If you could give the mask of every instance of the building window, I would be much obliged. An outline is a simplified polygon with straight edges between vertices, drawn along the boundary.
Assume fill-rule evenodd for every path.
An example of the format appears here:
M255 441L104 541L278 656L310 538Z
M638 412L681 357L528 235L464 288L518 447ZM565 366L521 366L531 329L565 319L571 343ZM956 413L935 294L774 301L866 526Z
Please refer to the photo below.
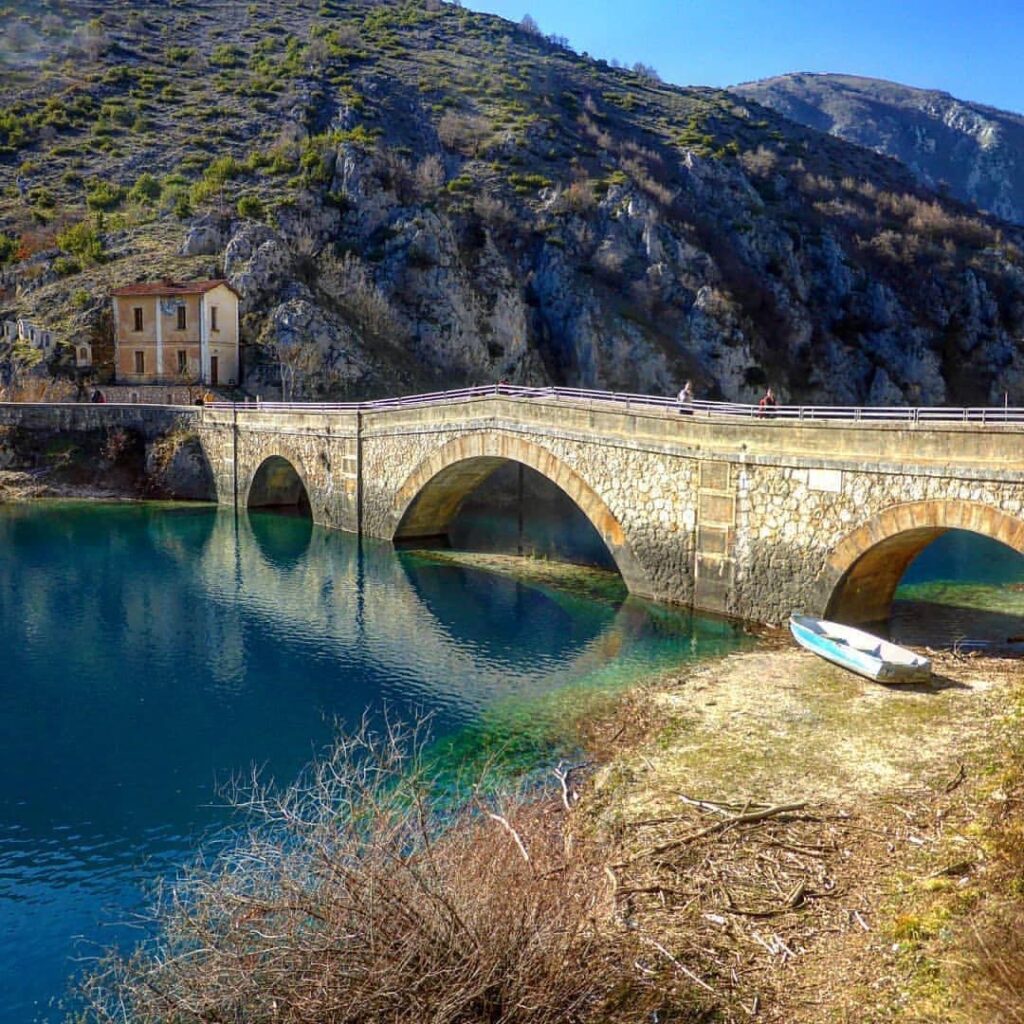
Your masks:
M140 307L134 307L133 311L134 317L134 331L139 332L143 331L143 309Z
M188 367L188 358L186 350L179 350L177 353L177 371L179 375L183 375L187 373Z
M88 350L83 347L79 349L79 362L85 363L88 359Z
M218 321L218 307L212 305L211 310L211 331L215 332L219 332Z
M186 330L186 308L183 304L177 307L177 330L182 331Z
M135 373L137 374L141 374L145 373L145 353L142 351L134 351Z

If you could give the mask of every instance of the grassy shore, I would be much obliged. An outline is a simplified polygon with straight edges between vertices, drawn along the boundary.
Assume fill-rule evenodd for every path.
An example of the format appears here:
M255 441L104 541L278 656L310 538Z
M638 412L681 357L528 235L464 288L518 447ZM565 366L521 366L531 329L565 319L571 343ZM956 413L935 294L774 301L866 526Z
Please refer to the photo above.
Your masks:
M1021 940L1010 941L1021 921L1024 851L1018 801L1024 793L1024 746L1018 734L1024 699L1024 666L1015 661L939 656L932 686L890 689L851 676L779 640L630 692L591 733L607 757L577 807L572 827L601 838L614 884L614 922L651 940L651 971L667 958L689 974L694 996L712 1020L820 1024L827 1022L1017 1022L1023 1019Z

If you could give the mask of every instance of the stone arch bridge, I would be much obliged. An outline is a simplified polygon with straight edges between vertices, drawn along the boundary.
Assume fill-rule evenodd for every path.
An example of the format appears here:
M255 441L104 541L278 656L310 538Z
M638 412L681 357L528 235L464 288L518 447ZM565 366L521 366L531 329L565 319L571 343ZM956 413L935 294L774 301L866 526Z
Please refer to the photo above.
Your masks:
M107 421L128 424L145 417L151 435L159 422L190 420L209 461L219 503L241 507L307 501L315 523L397 542L444 535L465 497L498 467L511 461L536 469L574 500L604 540L631 593L767 623L781 621L796 608L859 623L886 619L895 587L913 556L944 531L956 527L982 533L1024 553L1024 423L920 422L765 419L705 412L681 416L675 408L534 392L519 394L472 394L432 401L335 408L226 406L191 409L132 406L9 406L0 408L0 426L58 420L66 430Z
M508 460L532 467L572 498L603 538L631 593L760 621L780 622L795 608L862 622L885 619L897 582L914 556L947 528L962 528L990 536L1024 553L1024 424L926 423L837 420L827 421L679 413L674 408L534 395L478 395L429 403L357 410L203 409L199 431L213 467L219 502L243 505L273 501L260 467L288 462L304 485L315 522L392 541L443 536L466 495Z

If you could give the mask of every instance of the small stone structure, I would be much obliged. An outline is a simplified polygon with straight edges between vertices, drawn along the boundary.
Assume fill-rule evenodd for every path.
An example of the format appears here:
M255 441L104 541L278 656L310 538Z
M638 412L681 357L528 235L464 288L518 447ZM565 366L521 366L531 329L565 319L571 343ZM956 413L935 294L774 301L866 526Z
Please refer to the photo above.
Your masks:
M59 344L65 340L61 334L50 329L39 326L24 318L13 320L0 321L0 341L9 344L20 341L40 351L45 359L52 356ZM72 346L74 362L77 368L91 368L93 361L91 340L84 338L75 341Z
M389 409L329 411L248 407L176 409L151 406L0 405L0 423L30 429L95 429L98 423L133 426L152 437L166 424L190 423L209 462L217 500L230 505L307 503L316 523L388 540L421 539L445 534L464 498L500 465L513 461L532 467L568 494L594 525L634 594L758 621L781 622L795 609L864 622L885 619L897 583L912 558L946 529L971 529L1024 553L1024 424L919 424L870 421L798 421L676 414L673 410L554 398L492 396Z

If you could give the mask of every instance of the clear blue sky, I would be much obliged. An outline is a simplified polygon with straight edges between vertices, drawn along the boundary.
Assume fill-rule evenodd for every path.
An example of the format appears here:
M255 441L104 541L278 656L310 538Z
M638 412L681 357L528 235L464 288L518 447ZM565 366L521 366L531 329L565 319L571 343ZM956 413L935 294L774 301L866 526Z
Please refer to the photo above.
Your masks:
M750 0L463 0L467 6L517 21L529 12L545 34L565 35L575 50L603 58L652 64L665 80L676 84L723 86L793 71L841 72L884 78L915 86L944 89L957 97L1024 113L1024 0Z

